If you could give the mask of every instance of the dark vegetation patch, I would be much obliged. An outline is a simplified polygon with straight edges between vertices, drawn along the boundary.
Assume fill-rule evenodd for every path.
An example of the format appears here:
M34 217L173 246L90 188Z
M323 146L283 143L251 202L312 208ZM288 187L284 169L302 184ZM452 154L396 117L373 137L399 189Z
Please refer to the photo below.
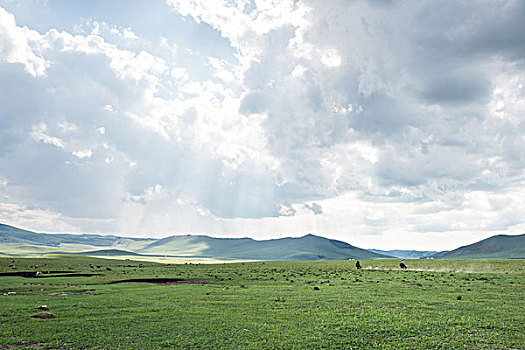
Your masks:
M161 285L165 285L188 284L208 284L215 283L210 281L194 280L175 279L171 278L142 278L138 279L132 279L120 280L107 283L110 284L133 283L149 283Z

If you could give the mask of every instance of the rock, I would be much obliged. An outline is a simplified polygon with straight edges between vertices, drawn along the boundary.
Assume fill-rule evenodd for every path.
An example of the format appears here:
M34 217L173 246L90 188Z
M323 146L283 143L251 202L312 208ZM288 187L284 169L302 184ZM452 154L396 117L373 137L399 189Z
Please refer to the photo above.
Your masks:
M43 318L41 319L53 318L55 317L52 313L48 312L41 312L32 316L32 318Z

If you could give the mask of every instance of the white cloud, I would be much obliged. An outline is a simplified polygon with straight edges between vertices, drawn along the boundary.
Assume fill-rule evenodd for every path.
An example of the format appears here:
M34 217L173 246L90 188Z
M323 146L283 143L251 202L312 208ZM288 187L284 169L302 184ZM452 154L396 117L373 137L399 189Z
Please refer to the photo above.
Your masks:
M325 49L319 51L320 57L320 61L326 66L332 68L340 66L342 62L342 59L337 50L333 49Z
M82 159L83 158L92 158L90 157L94 154L93 153L91 149L80 149L82 150L73 151L72 154L78 158Z
M519 215L525 205L517 196L523 192L525 130L522 126L524 113L522 16L522 4L510 1L500 8L485 0L475 7L453 2L411 2L402 7L389 2L253 1L167 1L174 33L140 23L148 14L114 24L86 19L79 13L75 35L64 29L32 30L40 27L26 18L27 28L16 24L14 15L0 8L0 79L6 81L0 95L0 178L5 180L0 198L14 209L0 218L10 221L17 210L81 230L169 234L187 232L234 236L250 234L260 238L317 233L371 247L380 235L383 247L400 248L395 237L406 237L409 245L443 243L444 248L495 232L517 233L520 228Z
M40 124L33 125L30 135L32 139L38 142L41 141L47 144L50 144L55 146L58 148L64 149L65 148L64 141L59 138L52 136L46 134L47 129L47 125L44 123L38 123Z
M46 67L50 64L41 56L39 51L43 48L39 43L40 36L37 32L26 27L20 27L16 26L14 16L0 7L0 59L5 62L12 63L20 63L24 65L25 71L33 76L41 76L45 74Z

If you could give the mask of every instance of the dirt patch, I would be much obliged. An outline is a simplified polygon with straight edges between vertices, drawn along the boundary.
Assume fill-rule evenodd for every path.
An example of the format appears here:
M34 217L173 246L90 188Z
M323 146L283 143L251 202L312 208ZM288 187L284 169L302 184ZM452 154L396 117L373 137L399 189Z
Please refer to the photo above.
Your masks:
M331 281L333 282L327 281L298 281L294 283L298 284L313 285L315 284L320 285L328 285L332 286L339 285L351 285L351 283L345 282L337 282Z
M22 271L18 272L14 272L0 273L0 277L17 276L27 278L40 278L61 277L89 277L98 275L102 275L98 273L77 273L74 271Z
M44 283L40 283L26 282L24 283L10 283L13 285L23 285L42 286L67 286L65 287L74 286L85 286L88 284L62 284Z
M35 278L45 278L64 277L86 277L99 276L103 274L97 273L69 273L71 274L47 275L40 275Z
M19 349L24 348L39 349L43 349L45 344L39 343L30 343L23 341L20 344L0 346L0 349Z
M38 343L31 343L24 341L20 343L15 345L15 344L0 346L0 349L50 349L52 348L48 345L50 344ZM80 349L92 349L89 347L81 344L67 343L63 342L65 343L61 343L59 348L56 349L69 349L73 348ZM53 347L54 350L57 347Z
M96 293L96 290L94 289L90 289L88 290L81 291L75 292L57 292L51 293L46 295L51 296L59 296L76 295L81 294L96 295L100 295L104 293Z
M122 280L110 282L108 284L134 283L149 283L161 285L166 285L187 284L210 284L215 282L208 281L192 280L188 280L168 278L149 278L151 279L145 278L147 279L134 279Z
M424 286L420 283L417 283L413 284L415 283L406 284L409 285L407 286L417 287L421 287Z

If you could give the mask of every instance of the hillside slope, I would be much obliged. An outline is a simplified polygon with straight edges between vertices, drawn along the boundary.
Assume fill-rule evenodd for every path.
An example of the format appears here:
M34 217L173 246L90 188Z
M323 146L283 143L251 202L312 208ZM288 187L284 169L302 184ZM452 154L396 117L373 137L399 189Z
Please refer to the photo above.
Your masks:
M78 235L70 234L51 234L37 233L30 231L3 224L0 224L0 243L12 243L38 245L51 246L58 246L62 244L81 244L101 247L124 246L129 245L129 242L140 242L149 243L152 239L120 237L111 235L82 234Z
M131 251L142 248L144 246L156 240L152 239L120 237L111 235L82 234L78 235L68 234L53 234L37 233L30 231L3 224L0 224L0 238L1 252L8 254L20 255L35 254L42 254L50 252L57 252L70 253L97 250L101 248L126 250Z
M259 241L248 238L214 238L206 236L174 236L161 239L137 251L142 254L186 255L190 253L194 256L204 257L267 260L314 260L325 259L329 260L360 259L386 257L383 255L355 247L345 242L328 239L310 234L299 238L285 238Z
M105 256L129 253L145 255L232 259L269 260L336 260L378 258L387 256L358 248L344 242L311 235L295 238L285 238L259 241L249 238L215 238L207 236L173 236L160 239L144 239L110 236L88 235L52 234L36 233L6 225L0 225L0 241L3 253L19 255L29 254L64 253L73 253L90 254L103 252Z
M504 258L525 258L525 234L513 236L509 235L499 235L488 238L470 245L464 246L448 252L439 253L433 256L434 258L451 259L478 259L487 258L491 259Z

